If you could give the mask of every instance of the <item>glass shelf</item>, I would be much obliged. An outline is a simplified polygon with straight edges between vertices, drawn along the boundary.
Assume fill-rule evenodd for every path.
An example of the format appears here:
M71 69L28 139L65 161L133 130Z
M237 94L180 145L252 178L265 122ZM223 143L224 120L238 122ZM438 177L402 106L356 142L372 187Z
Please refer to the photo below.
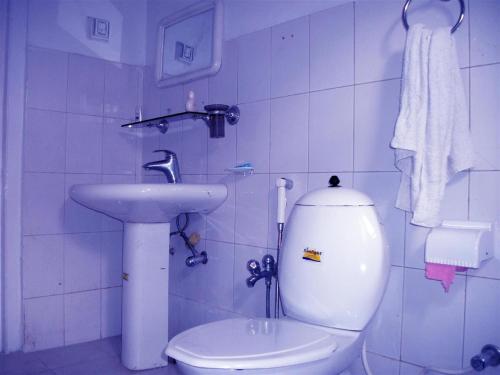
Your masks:
M186 112L175 113L167 115L139 121L128 123L121 125L121 127L136 128L148 128L155 127L159 129L162 133L166 132L170 122L191 119L195 120L198 119L207 119L209 115L207 112L184 111Z

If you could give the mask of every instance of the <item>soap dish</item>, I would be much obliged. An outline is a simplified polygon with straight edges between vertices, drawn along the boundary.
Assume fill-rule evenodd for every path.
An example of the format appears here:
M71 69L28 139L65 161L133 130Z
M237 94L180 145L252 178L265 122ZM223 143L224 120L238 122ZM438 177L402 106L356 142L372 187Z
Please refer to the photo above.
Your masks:
M246 167L237 167L227 168L224 170L234 174L250 175L254 173L254 168L252 167L248 167L244 166Z

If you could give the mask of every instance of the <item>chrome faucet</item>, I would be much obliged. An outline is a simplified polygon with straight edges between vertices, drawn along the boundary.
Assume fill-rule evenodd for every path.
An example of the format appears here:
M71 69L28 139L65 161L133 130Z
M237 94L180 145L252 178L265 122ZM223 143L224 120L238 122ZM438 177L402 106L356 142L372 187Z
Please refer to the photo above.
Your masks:
M180 172L177 156L173 151L165 150L155 150L154 152L165 152L165 159L157 161L150 162L143 165L143 168L147 170L157 170L165 174L168 183L182 183Z

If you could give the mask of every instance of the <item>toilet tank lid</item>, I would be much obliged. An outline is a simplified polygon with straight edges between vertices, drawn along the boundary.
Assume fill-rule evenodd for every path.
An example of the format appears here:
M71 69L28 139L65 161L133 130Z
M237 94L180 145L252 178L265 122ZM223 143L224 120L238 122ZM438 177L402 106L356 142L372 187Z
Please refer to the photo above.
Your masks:
M165 352L168 356L192 366L208 368L245 369L271 368L289 366L315 361L329 357L338 347L334 336L324 330L296 321L281 319L248 319L240 318L218 321L198 326L183 332L176 336L169 342Z
M337 186L339 187L335 187L321 188L310 192L301 197L296 203L296 205L305 206L373 206L374 204L372 200L368 196L361 192L353 189Z

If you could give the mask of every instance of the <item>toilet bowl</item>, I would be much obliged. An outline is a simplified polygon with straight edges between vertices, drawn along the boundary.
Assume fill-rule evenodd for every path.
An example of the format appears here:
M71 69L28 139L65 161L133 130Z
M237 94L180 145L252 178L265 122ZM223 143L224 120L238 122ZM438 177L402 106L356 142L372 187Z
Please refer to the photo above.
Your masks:
M389 250L373 203L369 197L353 189L333 186L308 193L298 200L290 215L285 233L284 244L279 260L279 277L282 305L286 317L282 319L229 319L205 324L180 333L169 342L165 353L177 361L179 371L183 374L222 374L237 371L247 374L295 374L334 375L346 370L359 355L366 335L366 328L378 308L384 293L389 273Z

